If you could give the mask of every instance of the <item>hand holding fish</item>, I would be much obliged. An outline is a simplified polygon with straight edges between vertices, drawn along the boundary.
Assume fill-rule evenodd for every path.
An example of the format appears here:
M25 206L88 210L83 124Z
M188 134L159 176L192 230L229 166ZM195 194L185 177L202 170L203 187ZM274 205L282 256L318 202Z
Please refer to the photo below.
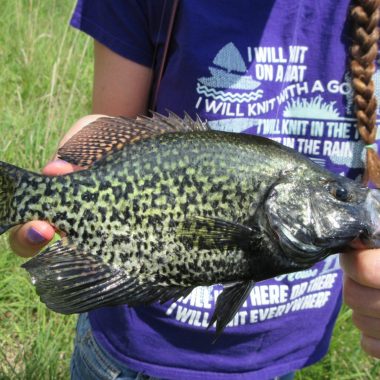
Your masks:
M344 298L345 302L353 311L353 322L357 328L361 331L362 335L361 343L363 350L372 356L380 358L380 249L374 249L372 250L360 250L341 254L341 264L344 271Z
M21 225L17 226L10 230L9 238L9 242L12 250L18 255L25 258L34 256L36 254L47 244L53 239L55 232L54 227L45 221L32 221ZM42 171L43 174L51 176L61 175L69 173L73 171L73 165L70 164L62 160L55 160L48 163Z
M54 238L55 230L52 225L44 221L32 221L15 227L10 230L9 237L9 242L12 250L18 255L22 257L31 257L37 254L47 244ZM56 176L69 173L79 169L80 168L63 160L55 159L47 164L42 171L43 174L49 176ZM103 115L94 114L83 117L76 122L74 124L69 130L59 144L60 147L82 128Z

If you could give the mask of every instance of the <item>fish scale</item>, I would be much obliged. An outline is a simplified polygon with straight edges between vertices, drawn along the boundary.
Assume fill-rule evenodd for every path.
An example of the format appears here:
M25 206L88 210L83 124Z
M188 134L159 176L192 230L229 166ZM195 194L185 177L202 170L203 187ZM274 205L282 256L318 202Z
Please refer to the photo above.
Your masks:
M359 237L369 246L379 246L376 227L380 206L378 193L327 171L294 151L262 137L212 131L199 120L193 121L187 116L182 119L172 114L167 117L156 114L150 119L101 118L84 128L57 152L61 158L76 165L84 165L84 170L58 177L48 177L29 172L0 162L0 233L17 224L36 219L47 220L67 236L23 265L29 271L42 301L53 310L63 313L85 312L99 307L126 304L132 306L173 299L187 295L195 286L221 283L226 287L218 298L210 326L216 321L218 335L241 306L255 282L281 274L308 268L328 255L337 252Z

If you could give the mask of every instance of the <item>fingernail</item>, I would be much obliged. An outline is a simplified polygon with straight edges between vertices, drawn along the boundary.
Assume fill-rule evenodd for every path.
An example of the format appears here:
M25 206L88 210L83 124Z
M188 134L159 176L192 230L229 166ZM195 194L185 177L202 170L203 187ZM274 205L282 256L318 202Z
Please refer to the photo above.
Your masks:
M32 227L33 228L29 228L26 235L28 240L33 243L35 244L39 244L45 242L46 240L39 232Z
M67 162L61 159L57 158L58 159L55 159L49 162L47 165L53 164L56 165L67 165Z

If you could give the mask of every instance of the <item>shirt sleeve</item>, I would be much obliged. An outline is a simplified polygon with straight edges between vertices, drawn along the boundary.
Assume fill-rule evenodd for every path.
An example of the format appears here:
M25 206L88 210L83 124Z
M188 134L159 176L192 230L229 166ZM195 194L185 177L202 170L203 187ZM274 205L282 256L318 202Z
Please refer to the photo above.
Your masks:
M74 27L86 33L118 54L124 57L149 67L153 66L157 54L165 40L166 27L168 20L168 10L166 6L166 1L162 0L148 1L150 0L78 0L70 24Z

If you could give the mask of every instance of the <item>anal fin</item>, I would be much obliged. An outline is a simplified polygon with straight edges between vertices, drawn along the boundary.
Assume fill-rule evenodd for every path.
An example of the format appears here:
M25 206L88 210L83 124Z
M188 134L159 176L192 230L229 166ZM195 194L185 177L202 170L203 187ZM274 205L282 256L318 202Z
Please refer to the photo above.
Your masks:
M38 255L22 265L29 273L42 302L53 311L64 314L69 314L86 312L100 307L126 304L130 306L135 306L152 303L157 301L162 302L178 298L188 293L192 289L184 287L163 286L153 282L141 281L138 277L130 276L125 270L110 265L102 261L100 257L83 252L65 238L53 244Z

